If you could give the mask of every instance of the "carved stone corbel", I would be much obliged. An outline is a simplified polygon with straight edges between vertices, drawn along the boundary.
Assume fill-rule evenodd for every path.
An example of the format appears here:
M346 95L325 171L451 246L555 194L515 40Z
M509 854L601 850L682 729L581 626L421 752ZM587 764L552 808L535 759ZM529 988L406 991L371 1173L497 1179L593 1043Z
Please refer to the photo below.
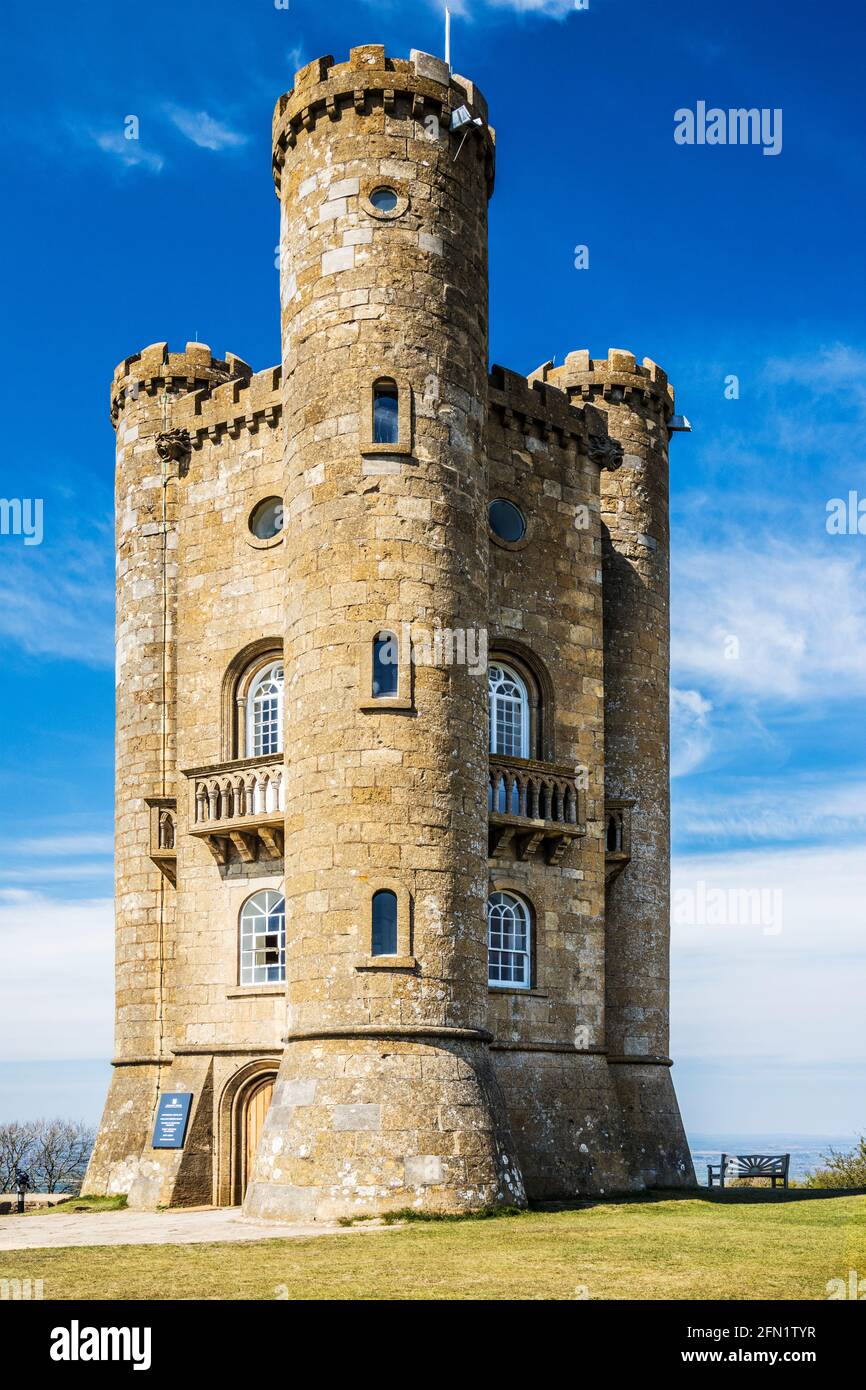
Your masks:
M191 442L188 430L181 428L161 433L156 436L155 445L159 458L165 463L176 463L178 467L178 475L182 477L188 472L191 450Z

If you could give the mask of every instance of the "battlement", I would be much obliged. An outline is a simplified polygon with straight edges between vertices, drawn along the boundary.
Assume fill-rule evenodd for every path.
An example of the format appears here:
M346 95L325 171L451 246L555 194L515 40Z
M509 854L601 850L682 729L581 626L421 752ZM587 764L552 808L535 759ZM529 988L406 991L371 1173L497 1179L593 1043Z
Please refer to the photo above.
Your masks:
M216 444L225 436L236 438L243 432L254 433L263 425L273 428L282 416L281 386L283 369L278 364L246 377L236 377L212 388L201 389L184 396L174 406L172 420L174 427L188 430L192 449L201 448L206 438Z
M559 368L547 362L530 375L529 380L554 384L573 398L578 396L589 401L600 396L606 399L631 396L632 401L639 399L643 406L662 410L666 420L674 413L674 391L664 370L648 357L639 365L634 355L628 351L611 348L606 359L591 359L587 349L570 353Z
M576 404L563 388L538 374L552 367L549 363L528 378L497 365L493 365L489 379L489 405L491 412L498 414L506 427L516 421L524 429L535 430L545 441L565 446L572 442L601 466L612 471L621 463L621 449L609 438L604 414L589 402Z
M449 123L452 112L462 105L468 106L473 117L480 117L485 122L486 166L488 192L492 194L495 156L495 135L487 124L488 109L486 100L471 80L450 73L446 63L432 55L412 49L409 59L388 58L382 45L366 45L351 49L347 62L336 63L330 54L311 61L296 74L293 88L278 99L273 116L273 171L276 193L280 197L282 173L289 151L295 148L300 131L314 129L318 119L325 117L335 122L349 108L363 114L379 101L386 113L396 113L399 101L402 112L419 121L430 115Z
M489 407L507 420L513 417L536 428L543 435L560 434L583 444L586 437L586 423L582 410L573 405L565 391L557 385L536 377L528 378L494 363L489 376Z
M249 364L230 352L224 360L213 357L210 347L201 343L187 343L184 352L170 353L165 342L153 344L123 360L115 369L110 394L110 415L115 425L128 397L131 393L153 395L163 390L175 396L198 390L210 391L215 386L231 380L248 381L252 374Z

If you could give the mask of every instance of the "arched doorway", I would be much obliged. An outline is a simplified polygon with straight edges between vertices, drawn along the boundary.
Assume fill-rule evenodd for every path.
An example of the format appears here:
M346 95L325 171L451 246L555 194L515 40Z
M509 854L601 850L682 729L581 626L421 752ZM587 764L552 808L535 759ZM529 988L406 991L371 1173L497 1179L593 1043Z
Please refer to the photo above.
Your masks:
M239 1201L243 1201L252 1170L254 1158L264 1125L265 1119L273 1097L275 1074L262 1077L244 1093L241 1118L242 1126L239 1172L240 1182Z
M221 1206L242 1204L248 1183L252 1174L254 1159L274 1090L279 1064L279 1054L268 1057L261 1057L241 1065L227 1081L222 1092L219 1105L219 1156L215 1187L215 1202Z

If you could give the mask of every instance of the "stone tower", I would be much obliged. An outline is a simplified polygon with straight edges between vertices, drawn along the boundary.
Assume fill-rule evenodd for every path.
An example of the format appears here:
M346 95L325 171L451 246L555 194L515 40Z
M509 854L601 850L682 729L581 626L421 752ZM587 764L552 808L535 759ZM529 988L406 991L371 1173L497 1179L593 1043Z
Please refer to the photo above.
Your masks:
M411 1206L453 1210L694 1181L667 1058L668 753L667 748L667 443L673 396L660 369L617 352L600 364L579 353L526 379L487 362L487 206L494 180L494 139L482 94L435 58L415 51L404 61L370 45L306 65L274 111L273 170L280 207L281 367L257 373L196 343L173 355L160 343L120 365L111 396L118 451L117 1053L115 1073L86 1189L128 1192L131 1205L241 1202L249 1215L318 1219ZM186 1126L169 1148L153 1144L160 1102L189 1107Z
M625 1122L632 1166L653 1186L677 1186L682 1180L687 1147L669 1071L670 819L669 679L670 675L668 426L674 407L665 372L648 358L639 366L630 352L612 351L606 361L592 362L587 352L573 353L551 377L575 401L589 401L605 413L609 435L622 448L622 467L602 474L601 495L604 604L605 794L609 808L629 811L630 871L611 877L606 902L606 1002L608 1059Z

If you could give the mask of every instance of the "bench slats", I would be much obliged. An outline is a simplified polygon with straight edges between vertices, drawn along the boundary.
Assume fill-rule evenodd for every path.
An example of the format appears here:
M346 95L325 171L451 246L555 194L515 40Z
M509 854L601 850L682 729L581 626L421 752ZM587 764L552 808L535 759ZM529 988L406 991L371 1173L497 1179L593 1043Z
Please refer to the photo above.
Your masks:
M708 1187L714 1187L714 1180L718 1182L719 1186L724 1188L726 1177L769 1178L774 1189L777 1179L781 1179L784 1187L788 1187L790 1154L778 1155L761 1155L757 1154L737 1155L729 1155L722 1153L720 1164L708 1164Z

